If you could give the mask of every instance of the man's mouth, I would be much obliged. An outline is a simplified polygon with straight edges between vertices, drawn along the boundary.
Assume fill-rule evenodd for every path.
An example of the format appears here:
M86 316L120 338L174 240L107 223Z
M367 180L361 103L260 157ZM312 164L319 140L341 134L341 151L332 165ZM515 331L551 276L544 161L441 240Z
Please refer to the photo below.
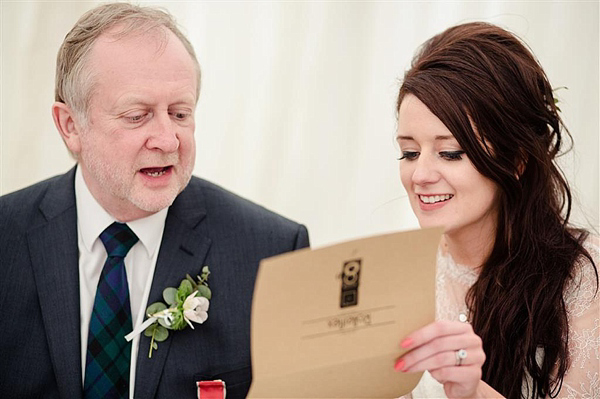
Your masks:
M154 177L158 177L163 175L169 171L172 167L173 166L168 166L164 167L146 168L144 168L140 169L140 172L146 174L147 176Z
M450 194L447 194L443 195L433 195L429 196L423 195L419 195L419 198L423 203L430 204L447 201L453 197L454 196Z

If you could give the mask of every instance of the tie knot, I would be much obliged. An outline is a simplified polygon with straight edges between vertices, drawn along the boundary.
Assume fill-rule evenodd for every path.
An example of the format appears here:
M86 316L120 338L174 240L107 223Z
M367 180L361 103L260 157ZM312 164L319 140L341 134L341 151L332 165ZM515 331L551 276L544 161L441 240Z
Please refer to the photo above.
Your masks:
M100 238L105 247L109 257L125 257L130 249L138 240L138 238L132 230L126 224L115 222L109 226L100 234Z

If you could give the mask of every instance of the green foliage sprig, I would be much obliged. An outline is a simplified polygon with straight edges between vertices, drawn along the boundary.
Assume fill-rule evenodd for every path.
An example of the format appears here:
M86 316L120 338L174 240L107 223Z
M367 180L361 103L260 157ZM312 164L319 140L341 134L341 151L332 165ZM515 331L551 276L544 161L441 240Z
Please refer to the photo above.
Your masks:
M182 280L178 288L168 287L163 290L163 298L165 302L156 302L147 307L146 313L152 322L144 331L144 335L151 338L150 347L148 357L151 358L153 350L159 349L157 343L165 341L169 335L169 330L182 330L189 325L193 330L192 322L202 324L208 317L208 313L209 301L213 295L208 285L208 278L210 274L208 266L204 266L199 276L194 280L190 275L186 275L186 278Z

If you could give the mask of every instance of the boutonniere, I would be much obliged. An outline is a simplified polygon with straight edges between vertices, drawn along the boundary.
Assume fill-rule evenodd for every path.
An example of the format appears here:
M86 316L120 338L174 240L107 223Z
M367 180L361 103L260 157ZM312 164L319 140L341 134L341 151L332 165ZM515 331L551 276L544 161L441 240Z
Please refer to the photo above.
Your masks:
M148 319L124 338L129 342L144 330L144 335L151 338L150 347L148 357L152 357L152 351L158 349L157 342L162 342L168 338L170 330L181 330L189 326L194 329L193 323L201 324L206 321L208 317L209 302L212 294L207 282L210 272L208 266L203 266L200 276L197 276L197 281L188 275L181 282L178 288L170 287L163 290L163 298L165 302L156 302L147 307L146 312Z

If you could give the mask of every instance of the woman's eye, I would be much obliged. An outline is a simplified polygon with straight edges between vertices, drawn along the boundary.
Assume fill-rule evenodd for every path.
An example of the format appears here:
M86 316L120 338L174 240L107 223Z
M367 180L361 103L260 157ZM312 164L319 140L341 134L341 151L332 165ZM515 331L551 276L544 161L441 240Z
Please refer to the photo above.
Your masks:
M404 159L408 160L412 160L416 159L419 154L418 152L410 151L402 151L402 156L397 160L404 160Z
M439 156L444 159L451 161L457 160L461 160L462 159L462 155L466 153L465 152L461 150L457 151L444 151L439 153Z

